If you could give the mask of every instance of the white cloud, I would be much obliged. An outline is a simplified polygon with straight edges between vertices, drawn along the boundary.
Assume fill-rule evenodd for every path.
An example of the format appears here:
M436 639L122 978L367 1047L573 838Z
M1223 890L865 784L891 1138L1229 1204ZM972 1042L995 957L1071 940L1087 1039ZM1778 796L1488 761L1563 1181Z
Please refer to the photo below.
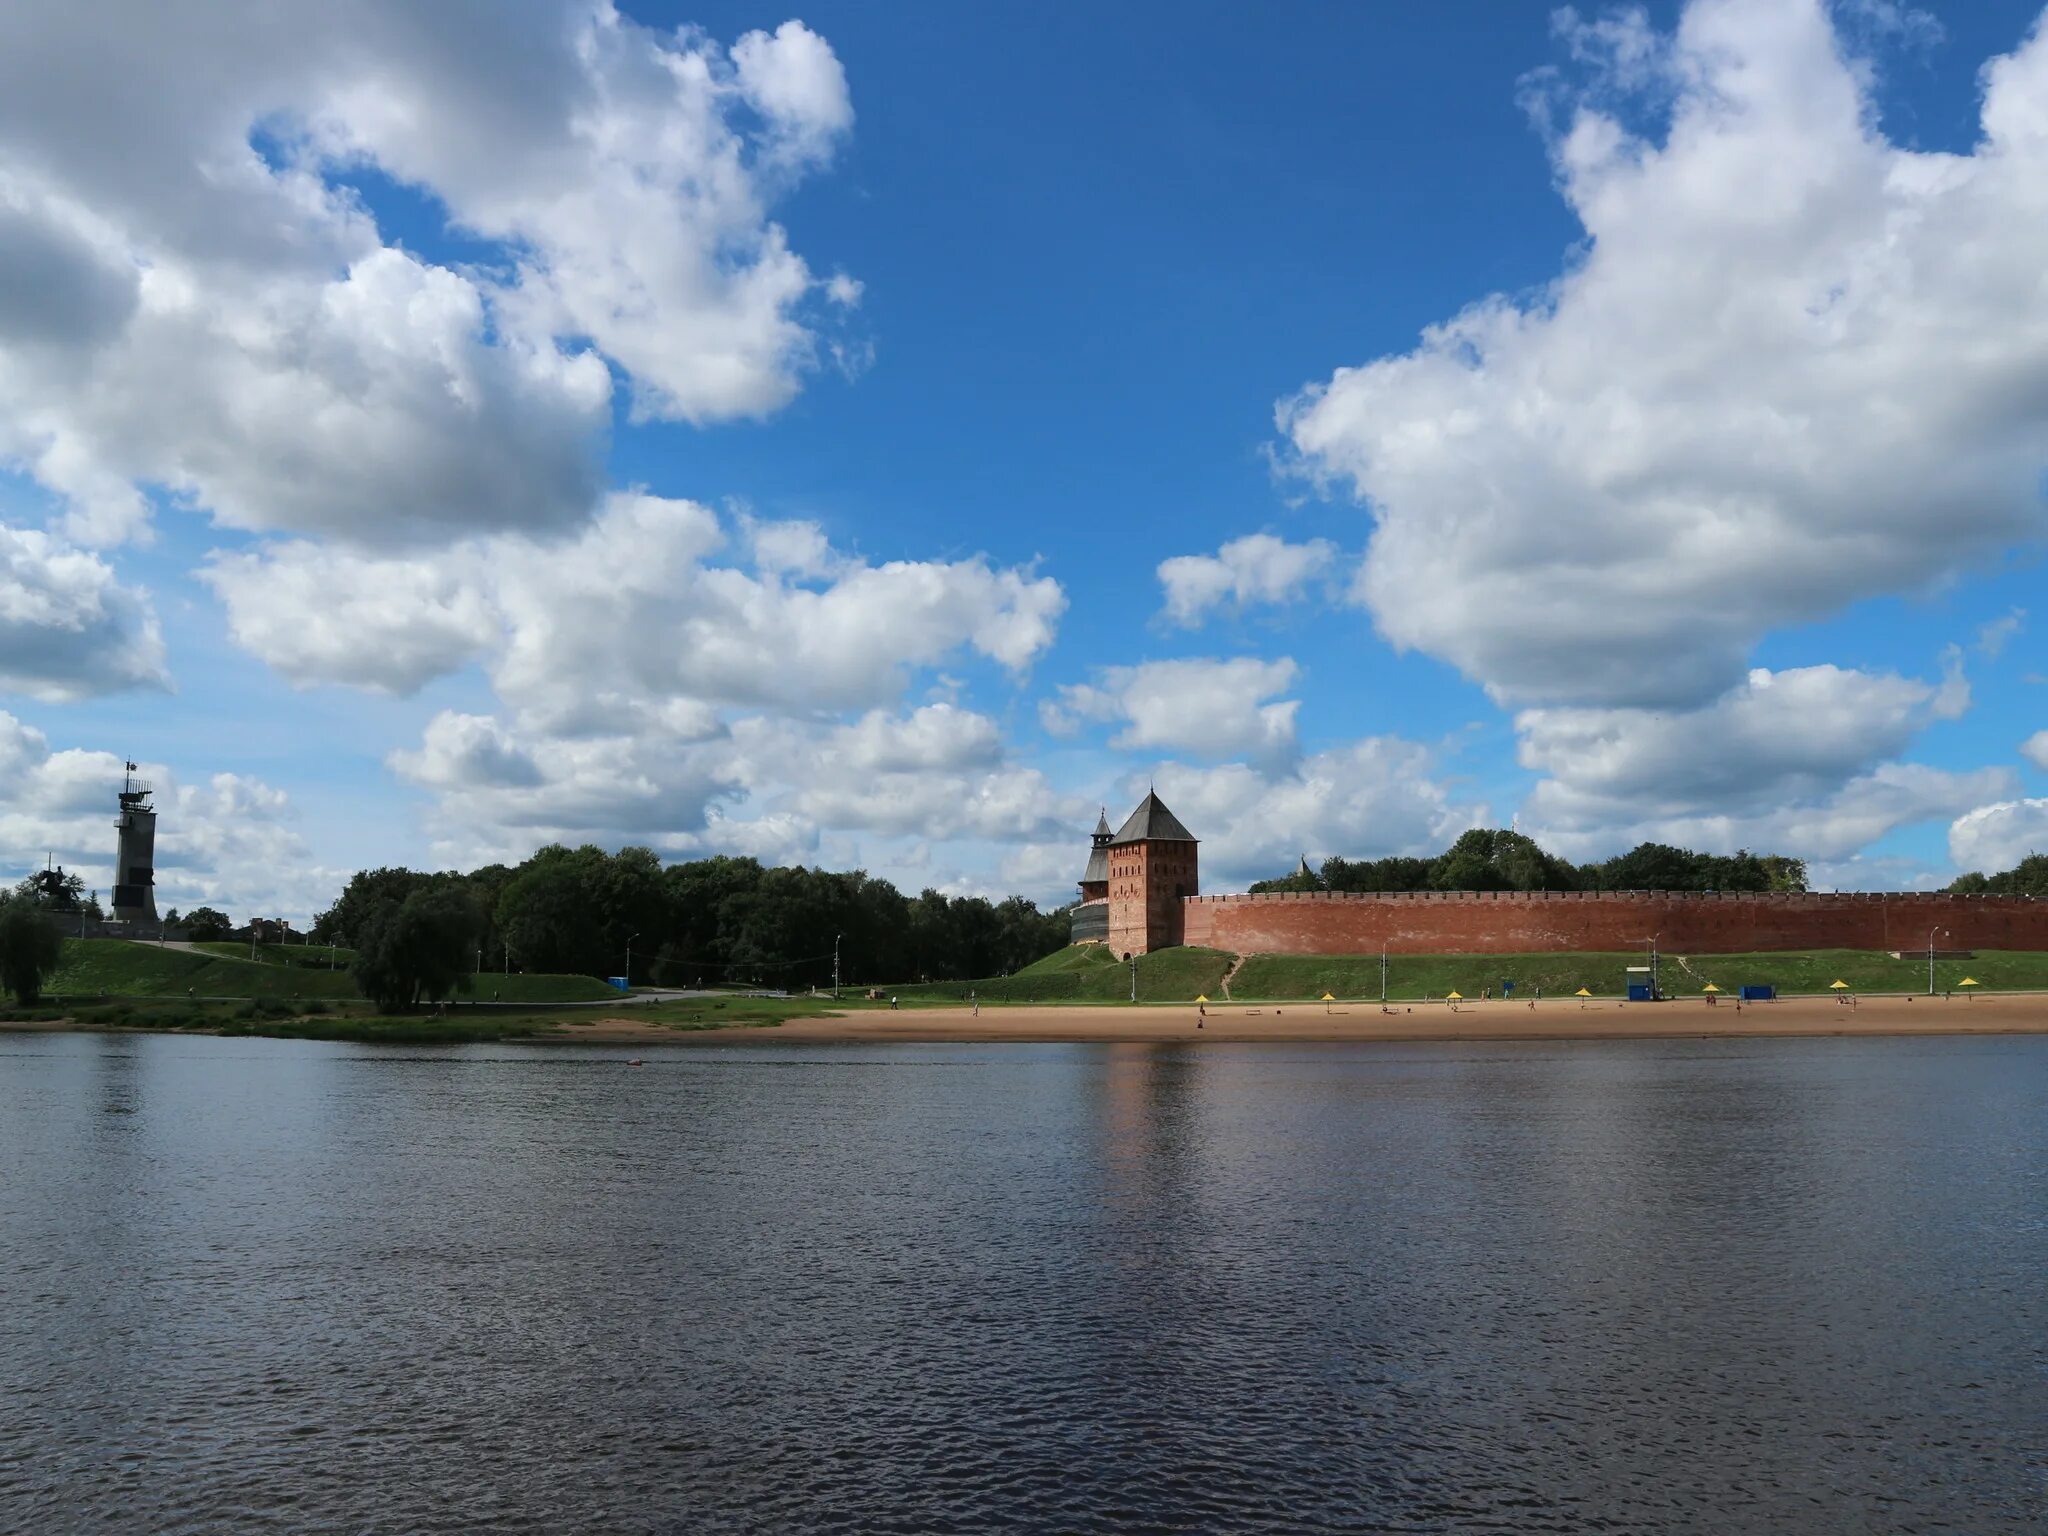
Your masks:
M482 788L528 788L541 782L541 773L531 754L515 743L494 719L444 710L429 722L420 751L395 751L390 760L392 768L406 779L424 786L462 792Z
M1085 802L1056 793L1041 772L1007 761L995 721L947 703L896 714L877 710L837 725L755 715L694 740L655 732L566 738L516 732L488 718L443 713L430 725L420 751L393 754L392 765L402 776L441 794L434 816L444 854L462 861L500 855L518 857L545 840L645 843L673 856L736 850L785 859L814 857L827 836L848 859L899 861L903 842L957 844L969 858L974 848L1080 835Z
M611 390L607 358L626 374L637 414L702 422L768 413L789 399L815 364L825 292L765 210L804 170L824 163L853 120L844 77L829 44L794 21L725 49L699 32L648 30L596 0L524 0L491 10L370 0L347 6L230 0L210 8L25 6L0 10L0 438L4 457L65 499L72 535L106 543L137 533L148 513L141 487L160 486L228 525L388 544L440 541L485 529L552 529L578 522L595 500ZM496 244L494 255L457 271L388 244L349 180L368 170L417 189L460 235Z
M159 623L145 593L120 585L113 570L98 556L69 546L51 534L0 524L0 689L52 701L75 699L133 688L160 688L169 686Z
M232 639L300 686L333 683L406 694L473 659L498 637L501 628L484 594L445 558L378 558L349 554L302 540L253 553L214 553L199 574L224 602Z
M1818 0L1694 0L1674 35L1573 33L1574 48L1605 53L1602 79L1563 102L1552 150L1560 187L1587 232L1583 255L1533 299L1488 298L1426 333L1416 351L1346 369L1280 406L1279 422L1309 473L1350 484L1377 519L1356 590L1389 640L1449 660L1509 704L1695 707L1735 684L1759 635L1882 594L1939 580L2044 531L2040 481L2048 445L2048 314L2038 302L2038 274L2048 262L2048 37L2039 32L1985 72L1982 145L1966 156L1904 151L1879 136L1862 66L1845 60ZM1636 132L1594 101L1651 82L1670 114L1661 138Z
M2048 851L2048 799L2011 799L1981 805L1955 818L1948 836L1950 856L1958 869L1989 874L2005 871L2033 853Z
M901 695L908 672L966 650L1018 672L1050 644L1067 600L1057 582L1020 567L993 567L985 558L872 565L835 552L806 524L751 524L757 573L707 563L728 541L717 516L701 504L622 493L579 536L550 542L507 536L414 556L343 558L304 541L214 558L205 575L227 606L235 640L300 683L332 682L404 692L484 654L498 695L530 722L563 731L604 731L658 718L674 729L679 709L700 735L711 707L769 707L801 712L876 707Z
M1837 861L1899 826L1949 815L2008 789L2013 776L2000 768L1960 774L1891 761L1932 721L1953 717L1966 687L1954 673L1940 683L1818 665L1776 672L1756 668L1744 683L1703 708L1686 711L1578 708L1525 710L1516 716L1521 765L1546 774L1529 795L1517 824L1555 851L1580 859L1608 854L1647 839L1726 853L1739 847Z
M1240 609L1258 604L1281 604L1295 600L1311 581L1327 572L1337 557L1336 545L1319 538L1295 545L1263 532L1224 543L1215 555L1174 556L1158 564L1157 574L1165 593L1165 616L1187 628L1200 624L1217 607L1228 601Z
M2008 643L2025 628L2026 610L2015 607L2006 614L1981 626L1977 634L1976 648L1987 657L1995 659L2000 656Z
M1776 805L1838 788L1848 777L1902 751L1942 706L1942 688L1902 676L1817 665L1783 671L1753 670L1744 684L1699 710L1665 712L1635 709L1558 708L1525 710L1515 717L1521 766L1550 775L1533 793L1527 814L1539 821L1580 821L1604 804L1643 817L1690 812L1704 806Z
M1185 750L1210 759L1244 754L1264 763L1284 762L1296 753L1298 700L1262 702L1293 687L1299 670L1290 658L1266 660L1243 657L1227 659L1182 659L1103 669L1093 683L1061 687L1057 704L1043 706L1041 717L1054 734L1070 734L1078 720L1120 722L1123 726L1110 745L1124 751Z
M286 795L261 781L233 773L216 773L200 783L186 783L160 765L143 764L143 776L157 790L156 897L159 911L213 904L239 919L252 915L281 916L303 923L329 901L345 875L312 865ZM111 753L73 749L53 751L44 733L0 710L0 883L10 883L43 864L47 855L80 874L104 898L113 880L115 795L123 783L123 760Z
M1390 737L1373 737L1307 756L1290 770L1268 774L1242 763L1203 767L1169 763L1157 768L1157 792L1199 839L1203 890L1214 893L1240 889L1250 882L1289 873L1300 856L1366 858L1395 854L1439 853L1465 829L1488 822L1486 805L1462 800L1439 774L1435 754L1419 744Z

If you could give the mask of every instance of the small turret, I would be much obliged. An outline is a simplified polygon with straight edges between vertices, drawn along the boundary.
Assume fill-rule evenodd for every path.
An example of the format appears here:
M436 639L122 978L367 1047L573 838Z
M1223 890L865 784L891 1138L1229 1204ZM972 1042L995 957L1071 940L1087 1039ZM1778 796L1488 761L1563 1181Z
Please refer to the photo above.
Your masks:
M1097 827L1091 836L1091 852L1079 884L1081 901L1102 899L1107 896L1109 875L1108 846L1113 835L1106 818L1106 806L1099 815Z

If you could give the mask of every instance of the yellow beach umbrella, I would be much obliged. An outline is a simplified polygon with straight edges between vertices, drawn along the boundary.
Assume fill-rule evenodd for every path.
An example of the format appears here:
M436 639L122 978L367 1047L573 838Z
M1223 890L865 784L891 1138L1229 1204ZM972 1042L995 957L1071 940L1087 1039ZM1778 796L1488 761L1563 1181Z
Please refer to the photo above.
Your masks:
M1452 1001L1463 1000L1462 994L1455 990L1453 990L1447 993L1447 999Z
M1838 979L1830 984L1830 990L1849 990L1849 985L1844 980Z
M1722 990L1717 985L1710 982L1702 988L1703 993L1710 994L1718 994Z
M1590 997L1594 995L1586 988L1582 987L1574 994L1579 997Z
M1331 1002L1335 1000L1332 993L1326 991L1319 999L1325 1002Z
M1199 1003L1205 1003L1209 1000L1206 995L1198 994L1195 1000Z
M1957 984L1961 987L1975 987L1981 984L1973 978L1965 977Z

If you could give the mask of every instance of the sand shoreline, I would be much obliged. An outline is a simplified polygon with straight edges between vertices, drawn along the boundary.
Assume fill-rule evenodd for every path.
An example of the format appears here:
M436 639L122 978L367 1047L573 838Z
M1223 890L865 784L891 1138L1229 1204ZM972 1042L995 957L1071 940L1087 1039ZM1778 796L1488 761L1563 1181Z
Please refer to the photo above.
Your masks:
M772 1043L1223 1043L1479 1041L1569 1041L1610 1039L1916 1037L2048 1034L2048 994L1858 997L1853 1005L1830 997L1797 997L1761 1004L1704 1006L1697 998L1648 1004L1604 1000L1474 1001L1459 1003L1351 1003L1211 1004L1199 1029L1193 1005L991 1005L976 1016L969 1007L853 1010L793 1018L776 1025L742 1024L707 1029L666 1027L657 1019L619 1015L579 1019L536 1034L504 1037L517 1043L708 1047ZM0 1032L197 1033L46 1018L0 1023Z
M792 1019L776 1026L677 1031L644 1019L609 1017L533 1038L553 1043L723 1045L784 1041L845 1042L1070 1043L1455 1040L1462 1041L2026 1034L2048 1033L2048 995L1859 998L1853 1007L1832 997L1784 999L1774 1003L1706 1006L1695 999L1652 1004L1564 999L1538 1002L1403 1003L1384 1013L1378 1004L1211 1005L1199 1029L1194 1006L990 1006L975 1015L967 1007L861 1011Z

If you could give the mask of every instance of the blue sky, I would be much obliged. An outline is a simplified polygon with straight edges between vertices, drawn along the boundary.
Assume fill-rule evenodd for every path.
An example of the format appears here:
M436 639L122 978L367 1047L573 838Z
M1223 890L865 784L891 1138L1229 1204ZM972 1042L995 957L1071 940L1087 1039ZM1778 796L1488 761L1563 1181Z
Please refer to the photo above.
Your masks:
M867 867L904 883L1064 898L1085 828L1154 782L1204 839L1217 889L1320 855L1427 851L1474 822L1518 825L1578 858L1648 838L1804 854L1828 885L1926 884L2048 844L2048 752L2035 585L2048 435L2047 53L2032 5L1810 7L1745 0L1552 14L1542 7L625 6L512 7L263 7L212 35L138 11L119 41L55 12L0 22L12 101L0 121L0 425L1 857L25 865L49 850L104 881L109 764L135 755L165 783L165 899L309 916L362 864L471 865L555 838Z

